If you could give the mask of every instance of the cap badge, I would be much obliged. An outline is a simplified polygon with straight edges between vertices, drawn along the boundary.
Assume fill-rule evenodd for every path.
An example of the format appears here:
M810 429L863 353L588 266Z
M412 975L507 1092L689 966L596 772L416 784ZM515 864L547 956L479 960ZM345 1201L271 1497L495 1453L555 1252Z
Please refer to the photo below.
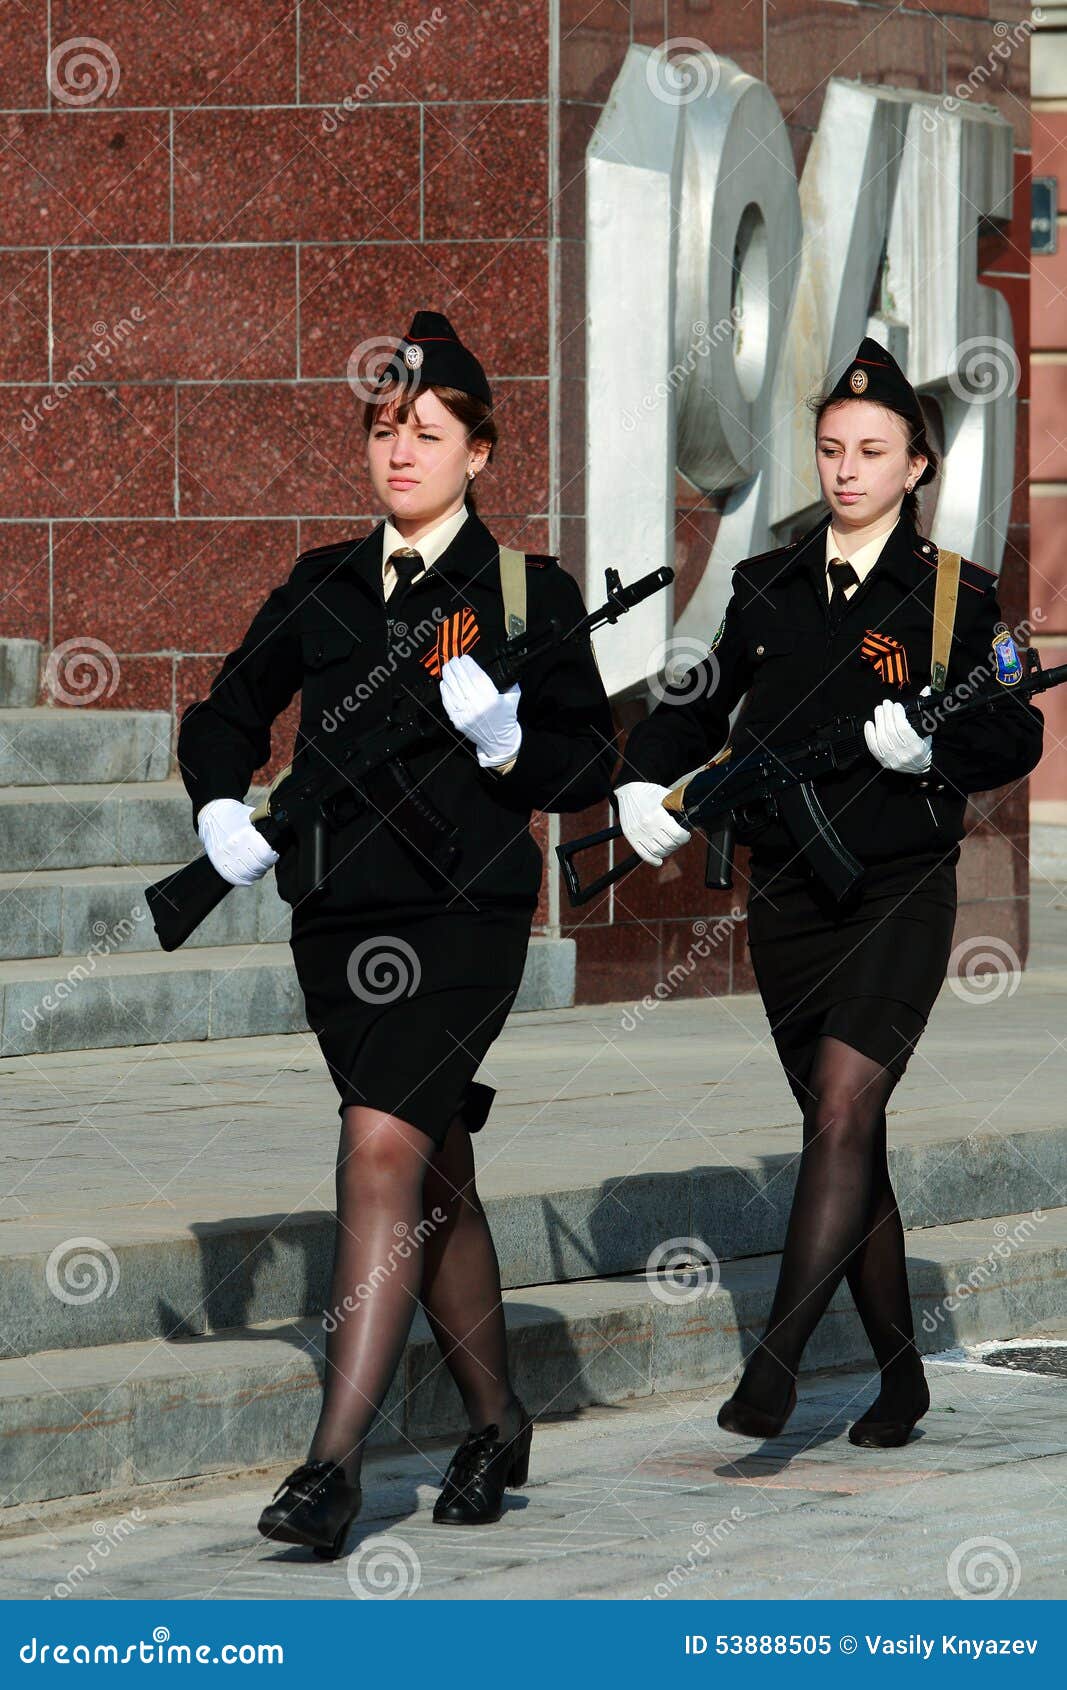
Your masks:
M404 361L409 369L418 369L424 363L424 350L419 344L409 344L404 351Z
M866 371L860 368L856 368L851 373L849 379L849 384L853 392L857 394L864 392L868 384L868 377Z

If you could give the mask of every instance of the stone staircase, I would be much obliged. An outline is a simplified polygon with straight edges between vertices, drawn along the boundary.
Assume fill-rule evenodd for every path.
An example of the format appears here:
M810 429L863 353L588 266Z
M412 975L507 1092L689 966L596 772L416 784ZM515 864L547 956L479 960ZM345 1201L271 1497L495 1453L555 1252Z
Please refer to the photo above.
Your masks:
M169 1481L297 1459L304 1454L317 1411L332 1217L312 1212L202 1221L192 1228L97 1212L86 1227L97 1236L71 1239L69 1225L6 1225L0 1286L8 1358L0 1361L0 1436L5 1454L0 1502L16 1519L21 1505L96 1492L131 1494ZM555 1413L731 1380L770 1306L791 1193L786 1154L734 1165L663 1171L568 1189L547 1175L542 1190L504 1193L486 1203L500 1259L516 1386L536 1413ZM1046 1207L1067 1180L1067 1128L977 1139L958 1124L890 1157L905 1222L918 1341L924 1352L1062 1327L1067 1266L1067 1208ZM461 1407L421 1313L373 1438L388 1445L461 1432ZM846 1288L841 1287L805 1353L804 1370L870 1362L869 1347ZM710 1267L685 1248L699 1238L715 1238L719 1265ZM648 1269L668 1238L664 1272ZM761 1200L745 1201L755 1179Z
M40 646L29 640L0 639L0 1057L306 1030L306 1020L289 950L290 914L269 873L253 887L235 889L175 954L161 952L143 894L146 887L201 853L183 783L169 775L171 723L167 712L37 707ZM534 939L517 1009L559 1007L574 1000L574 946L572 940Z

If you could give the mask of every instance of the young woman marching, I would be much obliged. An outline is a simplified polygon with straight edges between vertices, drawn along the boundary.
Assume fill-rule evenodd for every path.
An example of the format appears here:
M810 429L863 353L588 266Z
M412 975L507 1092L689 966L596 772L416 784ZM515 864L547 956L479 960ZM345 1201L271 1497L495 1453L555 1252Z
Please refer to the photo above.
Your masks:
M278 860L240 802L253 772L269 758L270 725L299 688L303 692L296 757L329 761L338 725L380 726L403 688L440 678L438 739L405 759L411 790L377 793L332 831L326 891L310 901L296 898L294 852L278 862L278 890L293 907L291 947L306 1009L340 1095L336 1238L322 1407L307 1460L289 1476L259 1520L264 1535L338 1555L360 1504L359 1476L365 1441L397 1369L419 1299L473 1428L449 1465L433 1519L475 1525L499 1518L505 1486L525 1482L532 1424L510 1383L497 1257L475 1186L471 1133L483 1125L494 1092L473 1077L506 1018L520 984L542 873L541 854L528 829L531 811L580 810L608 794L614 758L611 713L587 639L560 645L523 670L521 682L500 693L477 659L504 644L515 595L515 558L506 581L498 542L475 513L473 483L492 457L497 435L491 391L481 365L439 313L418 312L363 413L370 481L385 518L369 535L304 552L286 583L272 592L203 700L183 717L177 753L201 838L217 870L234 883L249 884ZM579 587L550 557L529 555L518 573L532 633L554 618L565 633L585 615ZM461 854L447 874L435 869L426 849L425 804L459 830Z
M734 755L799 739L839 714L860 716L871 761L817 782L818 796L841 840L865 865L858 892L839 906L807 871L778 817L765 817L742 835L752 848L748 930L754 971L786 1077L803 1111L803 1146L775 1296L765 1332L718 1419L722 1429L767 1438L780 1433L796 1403L796 1376L805 1345L843 1276L847 1281L880 1369L880 1394L848 1433L854 1444L903 1444L931 1401L914 1336L901 1221L888 1170L886 1109L946 975L956 908L956 870L967 794L1022 779L1041 757L1042 717L1029 704L945 726L923 738L907 724L903 707L931 681L932 623L939 550L919 532L916 487L933 479L937 468L917 396L886 349L866 338L842 378L815 405L816 462L828 511L803 537L738 566L732 598L707 658L630 735L617 791L620 824L635 851L657 865L692 836L661 805L667 790L718 752L728 735L730 711L748 693L732 739ZM949 691L978 669L990 683L998 672L991 650L999 615L992 573L963 560L947 681Z

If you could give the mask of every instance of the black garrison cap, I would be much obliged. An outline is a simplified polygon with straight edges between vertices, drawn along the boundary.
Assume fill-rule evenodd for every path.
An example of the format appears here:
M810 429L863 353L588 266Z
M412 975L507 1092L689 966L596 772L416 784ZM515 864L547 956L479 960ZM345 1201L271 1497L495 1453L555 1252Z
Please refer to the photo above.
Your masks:
M438 312L418 311L395 353L378 376L377 385L383 388L398 381L410 387L448 386L472 395L492 405L492 394L484 370L476 357L460 340L447 318Z
M917 394L888 350L870 337L864 337L856 354L830 392L828 403L855 398L863 398L923 418L922 408ZM934 471L929 462L918 480L918 486L933 478Z

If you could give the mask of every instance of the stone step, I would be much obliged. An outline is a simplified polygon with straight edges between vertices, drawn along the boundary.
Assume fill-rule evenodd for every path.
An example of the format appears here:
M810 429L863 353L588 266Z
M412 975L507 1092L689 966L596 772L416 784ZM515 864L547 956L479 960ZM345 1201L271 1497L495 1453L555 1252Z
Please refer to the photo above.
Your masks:
M1039 896L1046 885L1050 888L1067 883L1067 825L1044 823L1031 817L1029 840L1029 856L1031 872L1035 882L1034 893Z
M0 1362L0 1434L4 1441L4 1505L136 1488L186 1476L232 1471L303 1458L318 1411L322 1322L262 1325L205 1337L51 1352ZM729 1381L766 1320L780 1260L773 1255L723 1265L720 1278L602 1280L508 1291L505 1300L514 1383L534 1415L546 1415ZM1006 1216L923 1230L908 1237L909 1271L918 1343L928 1355L968 1343L1025 1336L1062 1319L1062 1286L1067 1267L1067 1209ZM373 1438L383 1445L459 1434L464 1427L460 1403L420 1312ZM804 1354L803 1372L870 1361L869 1347L846 1286L840 1286ZM925 1435L941 1436L934 1402Z
M55 958L0 962L0 1057L295 1032L307 1029L302 996L288 943L209 946L174 952L108 950L109 942L122 943L122 932L97 942L100 951L77 958L64 973ZM574 1001L575 942L570 939L533 939L515 1009L565 1007ZM146 905L140 921L150 932L152 923Z
M320 1181L288 1175L289 1188L310 1193L322 1206L293 1213L265 1211L284 1196L264 1165L256 1186L261 1212L235 1214L236 1197L220 1197L214 1206L184 1194L180 1180L165 1180L164 1200L177 1207L164 1217L150 1209L93 1207L90 1221L65 1215L24 1220L12 1209L0 1232L0 1353L9 1356L211 1332L309 1315L323 1307L329 1293L334 1228L332 1171L324 1155ZM557 1161L542 1161L524 1175L488 1142L478 1145L479 1185L499 1258L502 1283L509 1289L596 1279L643 1270L656 1251L673 1256L703 1241L724 1262L764 1255L782 1248L798 1163L792 1139L773 1129L723 1141L717 1166L671 1166L668 1154L625 1160L639 1170L613 1179L607 1166L598 1180L563 1177ZM1056 1207L1067 1195L1067 1126L1044 1126L1014 1133L972 1132L958 1119L908 1132L894 1121L888 1161L902 1216L919 1252L929 1230L1013 1211ZM232 1174L220 1134L208 1138L219 1188ZM234 1147L233 1160L247 1155L243 1133ZM627 1154L608 1142L604 1156ZM22 1152L20 1139L11 1149L15 1166Z
M50 787L67 781L85 784L139 783L165 781L170 764L171 718L169 711L115 711L94 709L17 707L4 709L0 716L0 785L8 787Z
M114 791L89 784L57 783L56 787L0 788L0 861L5 871L30 871L148 863L185 862L203 853L192 820L191 803L180 779L120 782ZM251 789L245 801L253 804L262 789Z
M35 706L38 698L41 646L36 640L0 636L0 709L23 708Z
M178 862L0 873L0 960L32 959L63 955L86 955L91 945L109 935L121 935L123 951L159 951L159 942L146 911L145 890L184 865ZM289 940L292 909L277 895L275 877L270 872L250 887L235 888L186 940L183 949ZM194 855L202 854L194 837Z
M106 935L95 953L76 958L64 972L60 958L0 962L1 1013L0 1054L4 1057L57 1051L151 1044L299 1030L307 1026L288 944L206 947L187 953L109 951ZM147 906L140 920L150 928Z

